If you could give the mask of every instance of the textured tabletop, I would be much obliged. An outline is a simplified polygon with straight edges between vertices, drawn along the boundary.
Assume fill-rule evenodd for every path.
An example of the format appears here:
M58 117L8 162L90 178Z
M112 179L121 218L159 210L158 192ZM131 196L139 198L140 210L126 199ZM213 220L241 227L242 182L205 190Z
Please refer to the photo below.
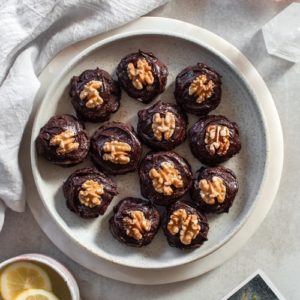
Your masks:
M257 69L266 82L274 98L282 124L285 144L285 157L283 173L279 191L275 201L267 217L255 234L235 256L218 268L200 277L179 283L160 286L138 286L122 283L99 276L85 269L68 258L52 244L38 226L29 210L22 214L7 211L5 224L0 236L0 261L19 254L29 252L40 252L51 256L63 262L75 275L78 281L82 296L84 300L153 299L194 299L217 300L226 294L258 268L262 269L270 278L287 299L300 299L300 286L297 281L300 274L300 242L298 228L300 224L299 212L300 208L300 191L298 181L300 177L300 160L299 156L300 142L300 134L296 131L300 123L300 106L299 102L300 86L299 82L300 74L300 64L293 64L275 57L270 56L266 51L261 30L262 26L292 1L254 0L174 0L165 6L154 11L149 15L179 19L207 29L219 35L240 49Z

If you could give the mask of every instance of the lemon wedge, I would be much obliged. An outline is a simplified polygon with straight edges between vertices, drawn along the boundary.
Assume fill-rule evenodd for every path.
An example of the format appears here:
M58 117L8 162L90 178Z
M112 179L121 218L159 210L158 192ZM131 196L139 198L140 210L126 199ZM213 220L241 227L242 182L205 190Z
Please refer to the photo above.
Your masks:
M50 292L40 289L28 289L20 294L14 299L17 300L59 300L55 295Z
M41 289L45 290L50 291L52 290L51 283L49 278L45 271L38 266L34 264L27 262L18 262L12 264L5 268L1 275L0 281L1 293L4 300L11 300L16 298L19 294L25 290L30 289Z

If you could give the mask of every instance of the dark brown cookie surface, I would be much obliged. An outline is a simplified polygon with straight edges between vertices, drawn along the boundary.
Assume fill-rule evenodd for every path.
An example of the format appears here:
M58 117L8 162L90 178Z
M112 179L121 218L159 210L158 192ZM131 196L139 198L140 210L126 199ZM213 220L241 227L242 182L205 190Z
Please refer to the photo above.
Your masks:
M171 151L150 153L142 160L139 169L141 192L143 196L158 205L168 205L187 193L192 183L192 174L190 166L187 161L176 153Z
M144 143L150 147L155 150L170 150L174 148L180 144L185 140L186 136L187 118L186 116L177 105L175 105L159 101L147 109L141 110L138 113L138 120L137 131L138 135L142 141Z
M90 151L92 160L99 169L113 175L129 173L136 170L142 153L141 145L134 132L132 127L124 123L118 122L108 122L95 131L91 139L91 147Z
M163 224L163 228L169 244L170 246L175 247L182 249L186 249L197 248L201 246L207 240L207 236L209 228L207 218L196 209L190 205L184 202L178 201L168 207L164 217Z
M130 246L141 247L149 244L153 239L157 232L159 228L160 222L160 215L158 210L149 202L138 198L133 198L129 197L120 201L114 208L114 214L110 220L110 230L112 234L117 240Z
M238 191L238 184L237 179L233 171L227 168L221 167L217 167L207 168L203 167L198 170L197 174L197 178L194 180L193 187L191 191L191 195L195 205L202 211L208 213L219 213L228 212Z
M53 163L62 166L71 166L82 162L87 156L89 148L89 140L83 125L74 116L66 115L55 116L49 119L49 121L42 127L36 140L36 145L37 153Z
M79 119L92 122L102 122L108 120L111 114L117 111L120 104L121 90L117 81L114 81L112 77L104 70L97 68L94 70L86 70L78 76L74 76L71 80L70 96L72 97L72 104Z
M93 168L85 168L74 171L68 178L63 186L64 195L67 201L67 207L82 218L94 218L104 214L115 195L117 195L117 186L109 177Z
M116 73L121 86L127 93L130 97L134 98L139 101L146 103L150 103L153 99L164 91L167 82L168 70L165 64L160 61L153 53L149 52L144 52L140 50L136 53L132 53L124 57L120 62L117 68Z
M213 166L226 161L239 152L241 148L241 144L240 140L238 127L236 123L232 122L222 115L202 116L189 130L188 135L191 150L195 157L199 159L202 163Z
M215 109L219 105L221 98L221 76L214 70L206 65L202 63L197 63L196 65L187 67L178 74L176 78L175 90L174 95L177 102L182 108L184 110L190 113L198 115L204 115Z

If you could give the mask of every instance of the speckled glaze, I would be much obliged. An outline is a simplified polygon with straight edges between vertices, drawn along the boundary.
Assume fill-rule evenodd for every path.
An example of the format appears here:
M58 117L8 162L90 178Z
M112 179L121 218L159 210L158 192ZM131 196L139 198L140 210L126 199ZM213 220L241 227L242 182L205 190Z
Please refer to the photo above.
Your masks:
M222 100L215 114L222 114L239 123L243 148L240 153L223 164L235 172L239 182L239 192L229 213L221 217L208 217L210 227L209 240L198 249L184 253L168 246L164 236L159 232L151 244L146 247L138 248L126 247L113 238L108 229L108 218L114 205L128 195L141 198L138 186L139 179L136 173L131 173L118 177L118 186L121 195L116 196L105 215L90 222L86 222L67 210L60 187L62 182L75 169L62 169L58 173L56 167L37 157L34 148L31 148L33 171L36 183L44 204L52 219L67 239L73 243L74 252L66 250L74 259L96 272L113 278L134 283L157 284L190 278L203 273L221 263L239 249L259 225L272 204L279 182L282 165L282 139L280 123L272 98L262 79L254 68L236 48L213 34L207 31L189 24L173 20L145 18L131 24L116 33L120 35L107 35L105 39L87 49L66 66L60 75L55 76L55 81L49 88L37 116L32 134L36 136L40 127L53 115L59 112L72 112L72 105L62 100L69 96L65 92L71 77L87 69L93 69L97 61L101 60L101 67L112 74L121 57L146 44L151 46L151 51L157 54L168 67L170 73L163 97L164 102L176 103L173 95L175 77L185 66L197 63L200 59L210 65L222 75ZM131 123L136 129L137 120L136 111L146 108L144 104L133 100L124 93L119 111L112 115L112 120ZM195 173L202 165L190 152L187 141L176 148L176 152L188 160ZM98 126L88 124L88 131L91 135ZM189 114L189 124L194 124L198 118ZM176 272L170 272L169 268L176 266ZM146 276L141 276L141 270L145 272ZM64 251L62 242L59 247ZM248 219L252 220L246 227ZM50 236L55 241L56 236ZM148 149L143 149L146 154Z

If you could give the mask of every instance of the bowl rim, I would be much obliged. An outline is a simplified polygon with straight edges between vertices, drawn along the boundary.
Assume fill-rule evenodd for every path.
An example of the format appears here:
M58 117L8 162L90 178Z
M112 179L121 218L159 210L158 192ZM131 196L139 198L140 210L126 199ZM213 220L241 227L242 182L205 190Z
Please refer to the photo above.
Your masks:
M35 253L25 253L27 254L22 254L8 259L0 262L0 270L4 269L8 266L14 263L19 262L36 262L45 265L50 268L60 276L64 281L69 290L72 300L80 300L80 294L78 285L74 277L70 271L61 263L53 258L43 254Z
M204 257L216 251L230 240L243 226L253 211L263 193L271 182L275 189L274 198L279 185L282 167L283 157L283 143L282 130L276 109L271 95L266 85L261 77L256 70L239 50L220 37L202 28L180 21L163 18L154 18L181 26L187 31L193 28L195 28L202 33L201 37L189 36L179 31L164 28L138 29L131 30L115 34L105 38L93 44L82 51L69 61L54 80L52 81L43 98L37 112L36 116L39 115L46 102L45 99L49 98L62 76L73 68L76 63L89 54L98 48L121 39L147 35L160 35L173 37L185 40L196 44L211 52L218 57L229 66L232 70L243 82L252 96L259 112L265 132L266 142L266 157L262 181L253 203L243 219L229 234L216 245L200 255L193 255L183 262L176 262L161 266L147 266L147 269L161 269L173 267L185 264ZM40 196L44 205L51 216L53 216L51 211L46 204L41 190L39 184L39 174L37 164L37 157L35 149L35 138L39 128L37 128L38 118L36 117L34 121L31 138L31 147L30 151L33 176ZM137 266L131 263L125 262L110 255L100 250L96 252L81 243L70 234L63 224L53 217L52 217L58 226L77 244L95 255L114 263L124 266L143 269L143 266ZM259 99L257 89L265 96L266 100ZM227 56L217 48L227 48ZM210 44L214 42L219 46L213 48ZM276 144L277 149L273 148L274 144ZM154 19L146 17L141 19ZM277 167L273 166L277 162ZM230 50L233 52L230 56ZM268 107L268 113L265 111Z

